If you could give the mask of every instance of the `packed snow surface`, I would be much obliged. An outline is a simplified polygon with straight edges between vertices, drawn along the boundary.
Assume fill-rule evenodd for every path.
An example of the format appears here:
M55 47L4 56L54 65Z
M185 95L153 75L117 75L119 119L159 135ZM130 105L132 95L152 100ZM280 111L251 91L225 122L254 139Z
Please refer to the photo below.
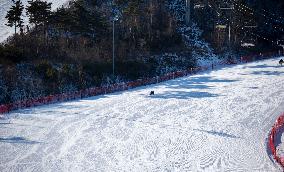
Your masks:
M267 140L268 133L278 116L283 111L284 99L284 67L277 66L279 58L246 64L227 67L165 82L132 90L80 100L16 111L10 114L0 121L0 171L120 171L264 171L281 171L280 167L274 163L267 148ZM151 90L155 91L155 96L148 96Z
M0 0L0 42L2 42L14 33L14 28L9 27L5 25L7 22L6 18L5 17L7 13L7 12L11 7L13 4L12 0ZM69 1L70 0L44 0L52 3L52 10L54 10L59 7L63 5ZM29 22L24 10L23 18L26 25ZM24 6L27 5L28 0L22 0Z

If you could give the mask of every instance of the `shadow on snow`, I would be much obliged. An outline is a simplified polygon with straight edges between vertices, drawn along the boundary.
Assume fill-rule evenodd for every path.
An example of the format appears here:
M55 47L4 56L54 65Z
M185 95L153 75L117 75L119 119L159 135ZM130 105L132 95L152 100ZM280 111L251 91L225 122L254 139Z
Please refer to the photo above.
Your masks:
M41 142L32 141L25 139L27 138L21 137L17 137L1 138L0 136L0 142L7 143L11 143L26 144L37 144Z
M0 125L6 125L13 124L8 122L7 123L3 122L5 123L1 123L0 121Z
M279 65L278 62L274 65L276 66L268 65L264 64L264 65L248 66L244 67L245 68L260 69L269 68L279 68L283 67Z
M209 89L214 89L214 86L207 85L207 84L212 83L230 83L240 81L238 80L219 79L215 79L211 77L206 76L202 76L200 77L191 77L178 79L166 82L162 85L166 87L166 88L173 89L172 91L166 91L162 93L159 93L150 97L152 98L169 99L174 98L179 99L200 98L217 97L220 95L211 93L204 91L193 91L192 89L204 90ZM184 89L182 91L178 90L180 89ZM155 88L152 89L155 90Z
M240 137L233 135L221 132L211 131L204 130L200 129L193 129L193 130L206 133L211 134L217 136L225 137L230 138L240 138Z
M254 71L256 72L252 72L252 74L257 75L262 75L275 76L279 76L284 74L284 72L274 71Z
M184 91L165 91L167 92L157 94L153 96L151 96L151 98L166 99L171 99L173 98L177 99L181 99L198 98L203 98L214 97L218 97L218 95L216 94L212 94L207 92L203 92L189 91L188 92Z
M215 83L230 83L240 81L238 80L220 79L215 79L211 77L206 76L203 76L199 77L190 77L178 79L166 82L163 84L166 88L175 89L213 89L214 87L206 84Z

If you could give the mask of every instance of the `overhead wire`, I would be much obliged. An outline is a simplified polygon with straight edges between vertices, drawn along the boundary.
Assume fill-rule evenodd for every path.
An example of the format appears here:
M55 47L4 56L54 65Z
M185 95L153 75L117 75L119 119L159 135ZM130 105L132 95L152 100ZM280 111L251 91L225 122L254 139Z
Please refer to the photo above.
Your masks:
M256 33L254 33L250 31L246 30L242 27L237 27L239 28L245 32L246 33L256 37L260 38L264 40L273 43L271 44L276 44L277 46L277 41L275 41L266 37L260 35ZM217 10L213 8L212 9L218 14L219 14L218 10ZM225 17L224 17L226 21L229 21L229 19ZM242 10L241 12L243 12ZM240 35L240 32L239 33Z
M275 22L277 22L281 24L284 24L281 20L274 18L271 17L263 13L257 12L259 11L254 10L251 8L244 5L240 3L236 2L236 0L232 0L233 3L238 6L245 10L246 10L246 9L251 11L252 12L256 14L256 13L265 17Z
M265 24L272 27L274 29L279 29L274 31L280 31L284 32L284 27L274 26L276 25L272 26L274 25L272 24L276 24L271 22L271 21L267 21L267 20L263 22ZM237 6L240 8L235 8L239 11L247 14L254 15L255 15L254 12L250 12L243 8L243 7Z

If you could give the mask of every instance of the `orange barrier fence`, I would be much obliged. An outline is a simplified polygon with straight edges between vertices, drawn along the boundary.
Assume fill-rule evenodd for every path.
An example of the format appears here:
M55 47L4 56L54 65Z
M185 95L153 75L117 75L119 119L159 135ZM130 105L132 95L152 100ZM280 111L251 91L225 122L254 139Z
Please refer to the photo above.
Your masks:
M281 129L283 129L284 125L284 112L276 121L276 122L273 126L269 135L268 142L268 146L271 151L272 155L276 162L280 164L283 169L284 167L284 158L277 154L276 143L275 143L277 135L281 134Z
M156 76L158 77L139 79L134 81L130 81L125 83L118 83L107 86L98 87L90 88L70 93L66 93L46 96L47 97L42 97L28 100L24 100L4 105L0 105L0 114L8 113L13 110L30 107L61 102L71 100L84 98L94 96L126 90L141 86L153 84L169 80L176 78L194 74L198 72L207 70L214 67L215 65L236 64L240 62L247 62L256 60L265 59L277 54L278 53L269 53L265 54L259 55L240 57L239 61L230 60L224 61L216 64L212 64L208 66L199 67L195 68L191 68L187 70L179 71L168 73L162 76Z

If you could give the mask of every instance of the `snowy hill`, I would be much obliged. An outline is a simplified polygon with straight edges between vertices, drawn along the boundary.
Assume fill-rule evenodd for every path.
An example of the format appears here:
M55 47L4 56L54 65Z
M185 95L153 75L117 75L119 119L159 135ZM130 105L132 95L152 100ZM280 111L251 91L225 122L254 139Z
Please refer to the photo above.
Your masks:
M0 0L0 42L2 42L14 33L14 29L5 25L7 21L6 21L5 17L7 13L7 12L13 3L12 4L12 0ZM52 8L53 10L65 4L69 0L46 0L47 2L51 2L52 4ZM23 4L23 5L27 5L28 0L22 0ZM27 24L28 19L26 18L28 17L24 17L25 24ZM26 15L25 13L24 11L24 15Z
M0 171L280 171L279 167L272 161L267 152L267 143L266 139L271 126L283 109L279 109L284 106L284 82L283 78L284 67L277 66L279 58L230 67L198 75L178 79L151 86L138 88L134 90L63 103L22 110L9 114L9 118L0 121ZM155 96L148 96L150 90L155 90Z

